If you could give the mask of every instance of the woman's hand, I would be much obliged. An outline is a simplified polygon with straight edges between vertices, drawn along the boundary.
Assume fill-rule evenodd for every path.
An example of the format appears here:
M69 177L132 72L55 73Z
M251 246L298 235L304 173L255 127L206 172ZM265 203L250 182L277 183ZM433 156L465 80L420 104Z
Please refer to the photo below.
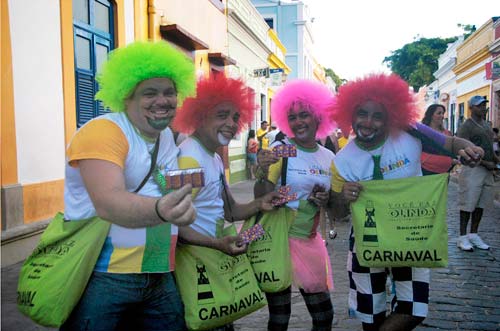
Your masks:
M259 203L259 207L258 207L260 211L270 211L275 209L275 204L273 204L273 200L277 200L283 198L283 196L279 193L275 191L271 192L270 192L259 198L258 197Z
M242 239L238 236L225 236L223 237L218 239L217 249L223 252L228 255L235 256L245 253L247 251L248 245L246 244L242 244Z
M257 162L260 168L267 174L270 165L275 163L279 161L280 158L275 156L273 152L270 150L262 149L258 151L257 156Z
M311 194L308 199L311 203L312 202L319 207L325 207L328 203L330 196L329 191L318 191L316 192L311 192Z

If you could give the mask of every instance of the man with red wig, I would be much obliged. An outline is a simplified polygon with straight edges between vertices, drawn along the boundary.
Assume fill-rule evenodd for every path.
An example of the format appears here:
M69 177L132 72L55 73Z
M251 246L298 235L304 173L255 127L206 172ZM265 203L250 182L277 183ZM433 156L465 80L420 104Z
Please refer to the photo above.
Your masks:
M463 139L445 136L416 121L418 114L414 97L405 81L395 75L373 74L364 78L358 79L340 87L336 102L332 107L333 118L344 132L354 131L355 137L337 155L334 161L334 181L333 190L349 202L356 201L363 186L361 182L376 179L389 179L422 176L420 158L422 148L426 149L427 145L405 131L414 130L429 138L445 149L463 158L465 164L472 166L477 165L484 153L482 149ZM372 268L360 266L354 247L354 233L351 229L350 244L347 267L350 281L349 311L362 321L363 330L412 330L427 317L430 270L426 268L401 267L397 268ZM386 281L388 274L391 278L395 291L391 314L386 317ZM407 160L402 167L388 167L399 159Z
M272 199L281 196L274 192L245 204L238 203L233 199L224 175L224 169L222 159L216 152L217 148L228 145L231 140L246 126L252 121L255 109L254 94L241 80L228 78L221 74L215 76L202 79L197 84L197 96L186 99L181 110L174 120L174 127L177 131L191 135L179 145L180 153L178 160L180 169L195 168L203 168L204 172L205 186L200 189L193 189L193 203L197 211L197 215L193 224L179 229L179 235L182 241L189 244L203 246L219 250L230 255L236 255L244 253L247 247L238 245L239 238L235 236L221 236L225 220L231 221L247 219L259 211L273 210ZM228 325L216 330L232 330L232 326Z

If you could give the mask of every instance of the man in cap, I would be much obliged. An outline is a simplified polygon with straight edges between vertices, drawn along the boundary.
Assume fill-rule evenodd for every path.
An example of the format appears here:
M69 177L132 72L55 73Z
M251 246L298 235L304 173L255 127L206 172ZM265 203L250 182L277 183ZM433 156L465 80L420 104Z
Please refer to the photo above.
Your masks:
M459 176L459 197L460 219L460 236L457 241L457 245L461 250L468 251L473 251L474 247L484 250L490 249L488 245L484 242L478 234L478 229L483 213L483 209L492 204L494 182L493 173L500 161L493 151L494 134L491 128L485 119L488 111L487 104L488 100L484 96L475 95L469 99L468 103L471 115L460 127L456 135L468 140L478 146L482 147L485 153L483 158L478 166L474 168L464 167ZM467 236L467 227L470 218L471 220L470 232Z
M178 102L194 92L195 81L194 66L188 58L165 42L136 42L112 51L108 61L104 63L98 79L100 90L95 96L113 111L90 121L79 129L71 141L67 151L65 190L65 218L71 222L98 216L112 224L84 293L68 319L62 326L60 330L185 330L183 306L173 276L178 226L189 225L194 221L196 213L191 200L191 185L185 185L180 189L162 196L162 182L157 175L165 175L166 171L178 168L177 161L178 149L168 126L175 114Z

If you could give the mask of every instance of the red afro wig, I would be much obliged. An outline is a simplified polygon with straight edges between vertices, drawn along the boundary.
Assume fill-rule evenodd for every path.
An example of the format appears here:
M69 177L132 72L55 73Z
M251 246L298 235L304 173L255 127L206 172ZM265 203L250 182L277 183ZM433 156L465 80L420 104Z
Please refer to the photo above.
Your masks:
M318 128L316 134L317 139L323 138L330 134L334 127L334 123L329 117L326 110L333 102L334 97L332 92L322 83L306 80L293 80L288 83L276 93L272 101L271 114L272 118L280 129L288 136L293 137L293 133L288 124L288 114L289 110L299 105L309 109L318 122Z
M408 84L398 76L394 74L372 74L348 83L340 87L337 95L336 102L331 107L331 113L332 119L336 121L344 133L351 132L353 116L357 107L363 103L370 100L381 104L386 110L388 114L388 127L392 129L406 129L412 124L416 122L419 116L419 112L414 94L410 90Z
M238 133L253 120L256 107L255 102L255 93L249 88L239 79L228 78L223 74L218 74L213 76L200 79L197 84L196 95L197 96L186 98L181 108L176 115L173 124L174 130L190 135L203 125L214 110L217 105L225 102L229 102L233 104L239 112L240 116L238 124Z

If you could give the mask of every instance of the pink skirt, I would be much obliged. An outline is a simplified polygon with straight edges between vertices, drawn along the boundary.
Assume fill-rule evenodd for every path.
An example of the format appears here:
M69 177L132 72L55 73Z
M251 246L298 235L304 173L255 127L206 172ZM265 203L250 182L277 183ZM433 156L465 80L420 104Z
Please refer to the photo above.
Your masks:
M289 242L293 271L293 282L295 286L302 289L307 293L315 293L326 292L334 289L333 280L333 274L329 256L322 238L320 234L316 233L315 237L309 238L295 238L289 237Z

